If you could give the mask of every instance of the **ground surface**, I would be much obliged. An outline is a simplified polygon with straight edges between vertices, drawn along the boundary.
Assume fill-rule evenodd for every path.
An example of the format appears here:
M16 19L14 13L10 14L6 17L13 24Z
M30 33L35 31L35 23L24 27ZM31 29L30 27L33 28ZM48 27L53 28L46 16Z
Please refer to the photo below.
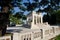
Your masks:
M55 37L55 40L60 40L60 35L59 35Z

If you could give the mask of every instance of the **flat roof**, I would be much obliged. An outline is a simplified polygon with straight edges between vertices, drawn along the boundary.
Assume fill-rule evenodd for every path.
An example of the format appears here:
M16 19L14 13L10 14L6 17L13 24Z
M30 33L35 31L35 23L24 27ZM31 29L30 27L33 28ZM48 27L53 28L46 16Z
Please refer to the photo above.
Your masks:
M30 29L22 27L8 27L7 29L7 33L20 33L31 32L36 31L40 31L40 29Z
M20 27L7 27L7 32L11 33L16 32L20 32L26 30L30 30L28 28Z

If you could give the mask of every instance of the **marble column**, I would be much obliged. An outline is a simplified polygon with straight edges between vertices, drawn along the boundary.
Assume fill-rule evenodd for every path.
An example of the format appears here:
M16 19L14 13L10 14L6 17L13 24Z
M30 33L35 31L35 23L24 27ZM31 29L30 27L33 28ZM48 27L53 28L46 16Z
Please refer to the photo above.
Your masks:
M37 15L36 17L36 25L37 23Z
M41 15L41 23L43 23L43 17Z
M33 14L32 18L33 16L32 21L34 25L34 15Z

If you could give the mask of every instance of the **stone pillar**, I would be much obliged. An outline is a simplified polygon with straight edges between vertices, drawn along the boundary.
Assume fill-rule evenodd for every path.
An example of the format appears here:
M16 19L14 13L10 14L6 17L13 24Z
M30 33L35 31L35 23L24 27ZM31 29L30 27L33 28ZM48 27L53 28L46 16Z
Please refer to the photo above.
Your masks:
M34 25L34 19L35 19L34 14L37 12L33 11L32 14L33 20L32 18L33 21L32 21Z
M39 13L41 20L40 18L41 22L42 24L43 22L43 18L42 13Z
M37 23L37 15L36 17L36 25Z
M44 29L40 29L41 31L41 39L45 39L45 30Z
M27 25L28 23L28 16L27 18Z
M27 20L28 22L28 18L27 16Z
M32 32L31 36L31 40L34 40L34 32Z
M31 17L33 17L32 21L34 25L34 15Z
M43 18L41 14L41 23L43 23Z
M45 31L43 29L39 29L41 30L41 39L44 39L45 37Z
M39 18L39 26L40 24L40 16Z
M39 19L39 23L41 24L41 16Z
M19 37L19 33L13 33L13 40L20 40Z

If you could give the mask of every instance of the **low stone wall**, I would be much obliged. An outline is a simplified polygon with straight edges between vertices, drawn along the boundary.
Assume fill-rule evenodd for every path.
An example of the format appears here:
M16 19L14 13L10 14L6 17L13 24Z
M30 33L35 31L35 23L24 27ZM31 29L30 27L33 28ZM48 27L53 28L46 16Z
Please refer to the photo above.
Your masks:
M17 27L22 26L22 24L20 25L16 25Z
M52 27L49 29L44 29L46 30L42 29L36 30L33 31L33 30L25 32L19 33L14 33L13 36L13 40L48 40L55 37L56 36L60 34L60 27Z

